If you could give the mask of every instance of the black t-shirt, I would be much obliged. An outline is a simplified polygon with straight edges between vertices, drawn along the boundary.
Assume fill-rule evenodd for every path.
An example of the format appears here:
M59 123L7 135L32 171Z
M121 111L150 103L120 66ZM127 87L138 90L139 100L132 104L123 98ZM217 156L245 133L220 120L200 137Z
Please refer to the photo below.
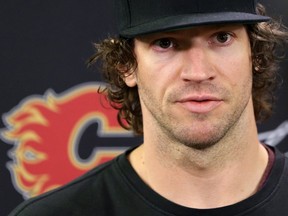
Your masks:
M155 192L150 188L141 180L132 167L127 159L127 155L129 151L121 155L113 160L94 169L69 184L35 198L26 201L16 208L9 216L93 216L174 216L258 216L283 216L288 215L288 162L284 155L277 150L275 150L276 155L274 164L267 180L262 189L252 196L238 203L229 206L212 209L194 209L181 206L170 201L164 198Z

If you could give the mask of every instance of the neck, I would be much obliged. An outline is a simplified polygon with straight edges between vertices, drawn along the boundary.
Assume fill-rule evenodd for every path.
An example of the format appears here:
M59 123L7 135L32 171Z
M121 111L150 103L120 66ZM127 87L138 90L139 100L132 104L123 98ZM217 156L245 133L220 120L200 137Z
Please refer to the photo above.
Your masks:
M178 161L174 161L149 151L145 149L145 144L134 151L130 158L132 165L141 178L154 190L161 195L171 201L187 207L198 208L213 208L231 205L247 198L255 193L267 165L267 153L263 146L259 144L255 145L254 155L244 150L239 157L234 157L234 160L227 160L221 163L215 158L216 163L212 165L212 160L207 160L206 156L211 153L204 155L200 153L191 151L198 158L196 162L191 160L185 163L182 160Z
M144 137L144 144L134 151L130 156L130 160L132 165L141 178L155 191L167 199L184 206L196 208L215 208L233 204L245 199L254 194L257 189L268 162L268 156L264 147L258 142L256 124L251 120L247 123L238 125L237 133L226 137L216 144L206 149L197 150L179 143L173 143L166 140L156 138L156 136L151 139ZM246 125L242 129L241 125Z

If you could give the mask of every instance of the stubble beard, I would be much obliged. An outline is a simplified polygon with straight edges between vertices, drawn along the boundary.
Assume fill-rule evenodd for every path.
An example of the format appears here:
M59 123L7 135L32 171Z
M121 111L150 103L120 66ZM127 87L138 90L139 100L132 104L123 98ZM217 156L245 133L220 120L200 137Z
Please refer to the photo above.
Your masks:
M175 143L179 143L193 149L198 150L205 150L210 148L214 146L218 143L226 138L232 132L240 117L244 110L237 112L232 115L224 117L216 123L209 125L209 129L205 128L203 131L199 131L199 129L195 129L196 125L194 127L192 122L190 127L184 128L179 125L175 124L175 126L169 127L166 123L162 124L159 120L159 125L163 130L166 135L169 139ZM197 116L199 117L194 117L195 121L205 121L203 116Z
M250 96L248 94L242 95L239 99L241 102L234 105L229 113L223 113L223 117L215 122L209 122L209 114L192 114L195 124L192 122L186 126L182 124L171 114L164 113L162 110L157 110L161 105L157 103L155 110L150 100L156 101L153 96L144 90L147 97L143 98L144 103L155 120L155 124L158 124L158 128L160 128L162 134L161 138L162 138L164 142L172 142L177 143L196 150L204 150L210 148L214 146L229 135L230 135L232 139L232 131L236 126L244 112L248 104ZM213 86L209 87L212 92L217 89L218 93L222 91L221 95L229 94L226 90L217 88ZM204 128L202 132L198 127L199 122L207 122L207 127ZM177 95L177 91L176 93L173 95Z

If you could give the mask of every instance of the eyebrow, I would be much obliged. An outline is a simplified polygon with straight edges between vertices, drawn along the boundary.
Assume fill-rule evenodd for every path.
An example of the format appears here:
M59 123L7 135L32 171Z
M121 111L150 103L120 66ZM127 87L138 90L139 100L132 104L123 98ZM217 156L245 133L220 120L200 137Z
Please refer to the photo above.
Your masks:
M202 28L202 31L206 29L208 31L216 31L227 28L231 28L236 29L242 26L245 26L242 24L218 24L214 25L204 25L192 27L180 29L179 30L167 31L159 32L143 35L136 37L138 39L144 41L155 38L162 37L172 37L178 35L179 31L183 31L187 30L196 29Z

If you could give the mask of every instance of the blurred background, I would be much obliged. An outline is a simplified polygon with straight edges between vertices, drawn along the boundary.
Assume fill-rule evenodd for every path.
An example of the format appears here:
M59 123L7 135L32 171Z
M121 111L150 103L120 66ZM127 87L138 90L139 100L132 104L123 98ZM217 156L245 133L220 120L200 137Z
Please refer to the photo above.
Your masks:
M91 0L35 1L5 0L0 3L0 96L1 100L0 105L0 215L6 215L23 200L64 184L87 171L93 167L110 159L131 146L141 143L142 137L135 137L130 133L121 129L115 120L116 112L109 108L105 109L105 101L97 92L97 87L105 85L101 80L101 76L97 69L92 70L87 68L85 63L94 51L92 43L116 34L115 21L110 0L103 1ZM288 77L287 73L288 61L282 63L281 75L283 80L283 86L277 91L278 99L273 118L259 126L259 138L271 145L278 146L281 151L288 152ZM268 14L288 24L288 2L279 0L261 0L267 8Z

